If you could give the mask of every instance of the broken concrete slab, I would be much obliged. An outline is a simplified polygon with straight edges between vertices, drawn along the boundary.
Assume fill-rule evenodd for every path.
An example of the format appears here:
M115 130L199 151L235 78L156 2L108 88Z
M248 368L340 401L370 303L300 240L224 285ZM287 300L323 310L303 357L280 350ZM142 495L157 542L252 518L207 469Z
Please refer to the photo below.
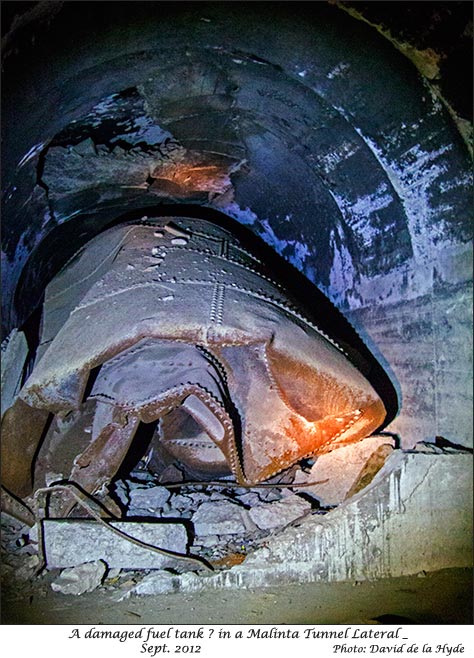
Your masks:
M80 595L84 593L93 591L101 584L107 569L106 564L101 560L81 564L72 568L65 569L55 581L51 584L51 588L55 591L64 594Z
M315 463L308 474L299 473L295 481L299 483L310 482L319 482L321 483L298 489L309 494L318 500L323 507L337 505L344 501L348 496L354 494L368 484L383 465L386 459L393 449L393 439L383 436L373 436L357 443L341 447L318 457Z
M64 568L78 565L85 561L104 560L109 568L160 568L174 566L179 562L176 558L165 556L134 544L93 520L64 519L60 520L43 520L45 553L47 568ZM186 553L187 533L183 524L173 523L159 523L111 522L110 525L133 537L153 546L180 553Z
M224 535L246 533L246 525L243 519L243 515L249 512L239 506L229 502L219 500L215 502L206 502L201 505L191 519L194 526L195 532L198 537L210 535Z
M1 344L1 412L2 416L8 408L12 406L20 389L24 366L28 353L28 346L25 334L15 328Z
M171 494L165 487L149 487L147 488L135 488L130 490L130 502L128 512L129 516L148 514L158 515L170 498Z
M273 530L284 527L307 514L311 511L311 503L307 501L295 494L292 494L280 501L254 507L249 510L250 519L254 522L257 527L263 530Z

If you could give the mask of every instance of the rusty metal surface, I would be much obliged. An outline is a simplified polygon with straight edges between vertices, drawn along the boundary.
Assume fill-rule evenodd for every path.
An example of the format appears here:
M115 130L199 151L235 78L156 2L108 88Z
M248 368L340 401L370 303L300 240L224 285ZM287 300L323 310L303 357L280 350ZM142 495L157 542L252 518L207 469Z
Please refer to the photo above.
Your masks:
M384 404L364 376L351 363L342 349L314 325L260 260L248 252L231 233L207 221L182 218L159 218L109 229L81 250L46 290L40 355L20 395L21 405L38 413L74 417L73 427L81 426L81 415L88 413L89 431L62 432L41 451L36 466L38 483L45 481L45 468L62 461L62 475L90 493L103 493L118 470L132 445L139 423L157 423L154 438L163 462L174 461L205 477L231 473L242 485L261 482L308 456L331 450L336 446L363 438L381 426L385 417ZM67 459L58 446L67 439L70 443ZM71 508L66 503L55 510L64 516Z
M5 413L2 421L1 442L1 479L2 485L18 497L22 498L30 494L32 490L32 475L31 471L33 458L38 448L49 417L49 410L33 408L19 398Z

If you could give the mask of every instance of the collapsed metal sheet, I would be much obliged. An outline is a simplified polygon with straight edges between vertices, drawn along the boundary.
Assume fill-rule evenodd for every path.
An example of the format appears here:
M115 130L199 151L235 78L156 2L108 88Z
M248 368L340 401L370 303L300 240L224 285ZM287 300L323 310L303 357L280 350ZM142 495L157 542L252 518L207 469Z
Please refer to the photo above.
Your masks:
M24 406L61 416L81 410L87 401L96 403L89 443L78 442L78 453L67 477L90 493L102 491L114 476L130 448L138 423L157 423L156 443L166 456L203 477L232 473L239 483L255 485L302 459L366 437L383 424L386 409L378 394L332 339L322 333L288 294L283 281L274 281L268 268L227 230L203 220L180 218L159 218L108 229L84 247L52 282L46 292L40 356L19 396ZM20 472L10 479L14 490L26 489ZM38 437L31 438L30 453L38 448Z

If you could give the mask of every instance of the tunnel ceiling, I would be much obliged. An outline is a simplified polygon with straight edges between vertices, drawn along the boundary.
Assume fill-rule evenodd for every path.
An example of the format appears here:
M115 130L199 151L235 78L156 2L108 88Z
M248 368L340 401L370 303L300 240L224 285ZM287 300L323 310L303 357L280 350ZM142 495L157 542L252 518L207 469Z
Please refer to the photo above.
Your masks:
M459 289L470 280L471 160L465 138L470 76L467 64L463 89L453 81L463 79L457 62L470 47L468 3L410 3L410 15L401 21L399 3L165 3L159 2L9 3L4 39L3 164L3 332L23 324L40 301L45 285L79 246L105 228L126 218L154 214L176 214L176 206L211 218L220 213L248 227L314 283L370 337L365 322L354 315L368 308L388 308L394 318L400 305Z
M469 229L467 212L469 197L466 150L453 122L414 66L369 26L326 3L299 4L286 8L278 3L207 3L114 3L113 17L102 3L53 3L55 8L38 23L33 44L20 43L16 52L9 41L5 62L4 243L5 319L9 326L23 322L52 272L71 253L70 230L76 241L92 235L127 210L163 204L188 203L214 208L248 225L342 307L365 306L373 300L373 280L395 276L405 268L405 287L419 285L409 267L414 259L427 265L420 277L428 281L433 274L432 244L466 241ZM393 302L400 297L400 290L389 286L383 294ZM9 313L13 292L20 278L16 312Z

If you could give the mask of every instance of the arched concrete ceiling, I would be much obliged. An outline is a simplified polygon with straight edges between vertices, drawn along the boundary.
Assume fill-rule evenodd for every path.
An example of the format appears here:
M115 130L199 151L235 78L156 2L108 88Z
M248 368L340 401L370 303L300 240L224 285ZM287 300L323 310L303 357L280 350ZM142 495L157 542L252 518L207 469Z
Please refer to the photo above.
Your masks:
M471 165L468 150L451 115L415 66L372 27L327 3L91 3L54 3L41 14L34 43L18 41L17 53L10 42L5 62L4 117L4 215L3 236L4 320L6 331L23 323L40 300L45 283L80 244L125 214L182 204L216 210L249 227L314 283L345 313L395 380L402 396L402 410L393 427L407 444L439 434L460 442L470 442L468 366L470 257Z

